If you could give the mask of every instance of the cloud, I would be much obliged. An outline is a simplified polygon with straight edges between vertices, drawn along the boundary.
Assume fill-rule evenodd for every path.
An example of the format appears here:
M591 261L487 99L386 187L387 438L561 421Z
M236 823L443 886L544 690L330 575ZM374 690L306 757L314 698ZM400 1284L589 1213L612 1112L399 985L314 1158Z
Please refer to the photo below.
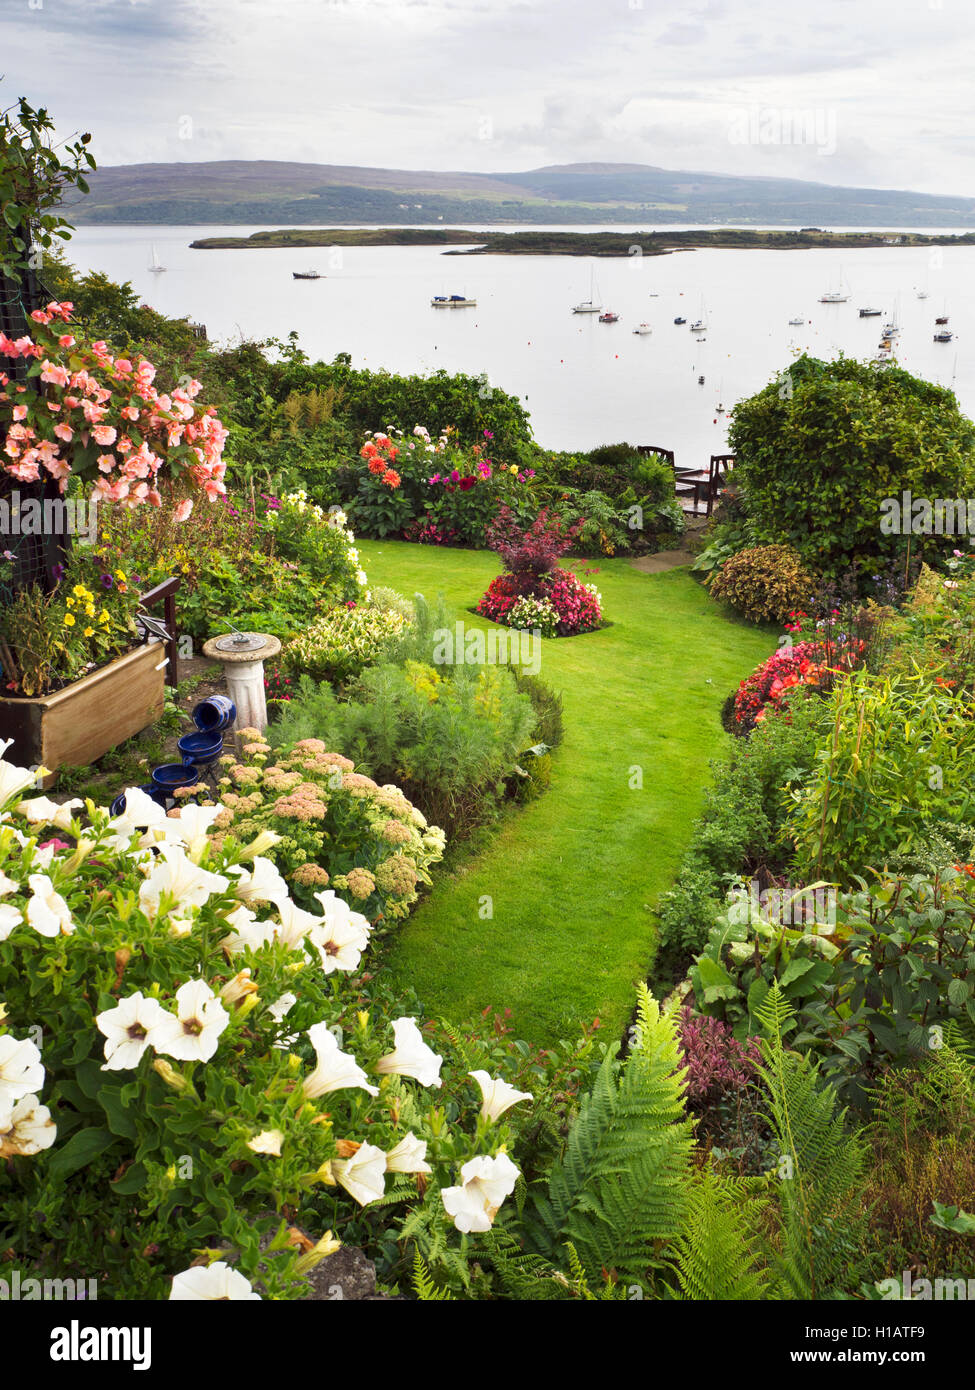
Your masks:
M935 0L820 0L809 9L775 0L687 0L677 16L669 0L424 0L42 0L38 9L9 0L4 16L4 99L23 95L52 109L63 133L89 128L100 163L231 158L288 159L390 167L503 171L562 161L601 160L965 193L975 184L970 126L970 22L963 6ZM837 148L828 158L801 144L729 143L729 112L752 108L835 113Z

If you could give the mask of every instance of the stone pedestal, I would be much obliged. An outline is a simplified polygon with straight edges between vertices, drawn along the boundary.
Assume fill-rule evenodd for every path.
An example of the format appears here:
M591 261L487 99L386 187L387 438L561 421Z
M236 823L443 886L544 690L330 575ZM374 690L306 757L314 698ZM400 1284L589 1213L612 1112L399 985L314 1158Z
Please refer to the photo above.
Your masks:
M248 727L263 731L268 725L264 684L264 661L278 655L281 649L280 640L270 635L249 633L242 635L251 639L260 637L260 645L251 644L238 650L228 645L226 636L210 639L203 645L204 656L220 663L223 667L229 695L236 707L237 713L235 728L239 729Z

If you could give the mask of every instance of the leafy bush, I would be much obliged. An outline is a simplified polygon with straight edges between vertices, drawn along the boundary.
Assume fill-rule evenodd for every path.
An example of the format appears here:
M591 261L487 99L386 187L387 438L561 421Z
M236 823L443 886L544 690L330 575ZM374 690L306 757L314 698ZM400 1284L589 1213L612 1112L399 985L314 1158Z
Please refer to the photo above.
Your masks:
M755 1031L761 1006L774 980L798 1014L797 1044L818 1056L824 1074L848 1101L866 1107L871 1086L886 1067L914 1063L941 1045L950 1027L975 1021L975 973L971 961L971 944L975 927L975 883L966 873L957 872L940 881L919 877L882 879L872 888L837 896L834 921L789 924L790 913L755 913L752 904L733 903L717 922L706 947L689 973L698 1009L726 1020L741 1039Z
M786 545L767 545L744 550L728 558L720 570L711 577L710 590L712 597L727 601L753 622L781 621L812 598L813 581L796 551Z
M747 875L765 880L787 868L793 845L785 829L793 806L786 789L812 768L823 723L830 716L827 703L791 696L786 717L759 723L748 738L735 744L728 763L715 765L715 784L705 793L705 803L673 889L662 896L660 908L660 952L656 968L658 972L676 971L686 965L688 955L702 950L723 907L727 887Z
M177 601L180 630L204 641L229 623L243 629L252 628L287 639L308 625L322 606L363 598L366 579L342 510L324 511L300 492L282 498L228 499L195 507L191 515L179 524L171 512L112 509L105 521L105 552L113 565L140 574L144 590L174 574L181 579Z
M370 602L350 604L327 610L304 632L291 640L282 651L280 661L282 669L293 678L304 674L315 681L328 681L341 684L360 674L362 670L380 659L392 641L407 625L408 620L395 608L384 608Z
M759 542L794 546L807 565L835 575L857 558L864 564L905 553L909 534L885 534L881 526L883 499L900 499L905 489L920 499L971 497L975 483L975 425L961 414L954 394L891 365L883 369L846 359L826 363L804 355L764 389L736 406L729 434L729 448L736 454L735 483L747 496L750 519ZM913 536L914 553L933 554L944 544L939 536Z
M437 667L407 658L401 667L389 662L367 669L349 692L349 700L339 701L330 687L302 677L278 724L271 726L270 737L278 747L296 738L312 736L345 753L359 769L377 779L396 780L425 811L452 834L465 832L492 815L518 758L531 742L536 722L529 696L520 693L507 668L463 664Z
M812 772L797 795L790 821L799 872L811 880L826 877L846 887L869 868L882 869L891 857L912 852L940 819L969 824L975 819L975 798L969 770L975 753L975 726L968 702L925 671L916 670L887 677L861 670L837 687L827 708L832 724L823 734Z

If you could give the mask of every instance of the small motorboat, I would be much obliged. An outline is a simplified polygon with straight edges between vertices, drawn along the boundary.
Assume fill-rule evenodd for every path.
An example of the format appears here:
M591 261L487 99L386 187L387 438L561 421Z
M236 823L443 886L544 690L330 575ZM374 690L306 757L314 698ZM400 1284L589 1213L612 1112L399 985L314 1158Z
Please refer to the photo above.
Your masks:
M449 296L434 296L430 303L434 307L475 307L477 302L476 299L470 299L463 295L451 295Z
M947 316L939 316L941 317L936 317L935 322L936 325L947 325L949 320Z
M693 333L698 333L706 331L707 324L703 319L699 319L690 325L690 331Z
M859 318L865 318L874 317L882 315L882 311L878 309L868 307L859 309Z
M705 385L705 379L704 375L699 375L698 380L698 385Z
M634 334L639 335L648 335L652 333L652 327L647 323L640 323L633 331Z
M935 334L933 339L934 341L943 343L952 341L953 335L951 331L945 328L942 329L942 330Z
M598 321L601 323L614 323L618 321L619 315L612 311L607 310L599 315Z
M917 291L916 296L919 300L923 300L929 297L928 291L922 289Z
M678 316L679 317L675 317L673 321L675 325L683 325L687 322L686 318Z
M317 270L311 269L301 272L293 272L293 277L297 280L315 280L323 278Z
M794 317L789 320L789 326L805 326L806 320L801 317Z
M716 414L723 414L725 409L722 403L719 402L716 408Z

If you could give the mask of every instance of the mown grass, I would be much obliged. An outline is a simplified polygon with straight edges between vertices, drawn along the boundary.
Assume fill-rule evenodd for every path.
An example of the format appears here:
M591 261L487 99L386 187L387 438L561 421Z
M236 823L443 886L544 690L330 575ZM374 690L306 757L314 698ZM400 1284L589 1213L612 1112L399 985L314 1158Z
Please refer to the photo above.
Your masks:
M589 635L543 642L540 677L564 696L565 740L555 757L551 787L543 797L505 818L496 836L454 873L443 877L400 931L389 953L387 969L416 989L426 1011L458 1023L488 1008L510 1010L515 1035L543 1045L574 1034L598 1016L607 1035L618 1036L631 1013L635 983L647 975L655 949L652 909L671 883L710 777L709 763L728 741L718 718L725 696L775 646L772 634L728 620L686 569L646 576L620 560L600 563L596 579L611 626ZM498 568L493 554L386 542L358 543L370 582L433 598L442 593L467 625L492 626L469 612Z

